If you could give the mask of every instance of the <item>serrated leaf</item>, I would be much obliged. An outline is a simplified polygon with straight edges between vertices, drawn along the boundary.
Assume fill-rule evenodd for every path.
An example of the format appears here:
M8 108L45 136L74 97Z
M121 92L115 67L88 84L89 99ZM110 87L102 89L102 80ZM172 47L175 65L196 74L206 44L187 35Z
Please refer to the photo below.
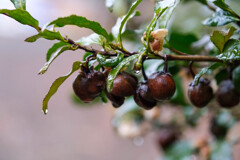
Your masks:
M41 68L38 74L44 74L48 69L51 64L59 55L65 51L69 50L73 50L72 49L70 45L68 46L66 46L60 49L56 52L54 54L49 61L48 60L42 68Z
M240 66L239 66L233 70L232 76L235 87L235 88L240 94Z
M108 67L114 67L120 63L124 58L124 54L120 53L118 53L117 57L111 59L107 59L107 57L103 55L99 54L97 54L97 58L96 56L98 62L99 62L100 65Z
M208 72L210 70L214 70L221 66L223 66L223 64L218 62L216 63L215 63L208 67L203 68L202 70L198 72L199 73L195 75L193 82L194 85L197 85L201 77L202 76Z
M179 4L180 0L170 0L166 1L161 1L156 4L159 7L164 8L168 7L167 9L158 21L157 24L157 28L166 28L168 22L174 10L178 4Z
M240 20L239 19L233 16L232 15L232 14L221 9L217 9L216 14L215 12L213 16L209 18L204 21L203 20L203 25L215 27L216 26L223 26L228 24L232 22L236 22Z
M42 108L42 109L45 115L46 113L47 115L48 109L48 103L51 97L56 93L58 89L65 80L72 74L80 68L80 66L81 62L77 61L73 63L71 73L70 71L67 75L60 77L54 81L49 90L43 101Z
M240 21L238 14L237 14L231 9L229 5L226 4L224 0L215 0L213 3L220 8L225 11L228 12L233 16L239 19Z
M109 10L111 13L113 11L113 7L115 2L115 0L105 0L105 4L106 6Z
M67 25L74 25L82 28L86 28L90 29L97 34L104 36L108 41L109 39L109 34L107 32L98 22L92 21L89 20L84 17L79 16L75 15L71 15L71 16L59 18L51 22L48 26L51 25L55 25L57 27L63 27Z
M46 30L39 32L39 34L32 36L24 40L27 42L34 42L38 40L40 38L44 38L50 40L57 40L64 41L64 39L61 35L60 32L56 31L58 32L48 31L50 30Z
M11 1L14 5L16 9L19 9L26 10L26 0L11 0Z
M46 61L49 61L53 53L54 53L60 48L64 46L69 45L70 44L63 42L57 42L59 43L55 43L48 51L46 57Z
M223 50L222 54L221 54L216 57L224 61L227 61L240 60L240 41L234 39L230 39L226 44L224 48L224 52Z
M133 17L132 13L133 13L136 8L142 1L143 0L137 0L133 3L132 4L132 5L129 10L127 14L124 16L123 17L119 28L118 41L120 43L120 47L122 47L122 41L121 36L123 29L127 22L131 17ZM138 15L140 12L137 12ZM136 12L135 13L136 15Z
M131 56L126 58L113 69L111 70L108 76L107 81L107 88L108 92L111 92L113 86L113 82L117 75L126 64L133 60L138 58L139 56L139 54L135 54L137 55L133 55Z
M86 37L82 37L82 38L76 41L76 43L83 45L86 45L97 44L102 46L104 42L104 37L95 33L92 34Z
M211 40L220 51L222 53L225 43L229 40L236 30L237 29L233 27L232 26L226 34L226 32L218 31L214 31L212 35L210 37Z
M0 9L0 14L3 14L10 17L14 19L20 23L26 25L28 25L34 28L38 31L40 31L39 26L39 22L30 15L29 12L26 11L21 9L7 10L9 9Z

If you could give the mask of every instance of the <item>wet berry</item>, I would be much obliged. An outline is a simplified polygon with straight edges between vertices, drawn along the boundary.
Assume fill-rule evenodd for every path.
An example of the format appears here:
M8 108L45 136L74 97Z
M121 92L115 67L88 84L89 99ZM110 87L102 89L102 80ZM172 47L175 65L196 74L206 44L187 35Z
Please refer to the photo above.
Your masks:
M210 81L204 78L202 78L198 81L200 82L196 85L195 86L193 82L191 83L190 84L188 90L188 96L192 104L197 107L201 108L205 106L209 103L213 96L213 91L210 85Z
M120 97L113 95L113 94L106 91L105 92L107 97L111 102L113 106L113 107L118 108L124 103L125 97Z
M152 97L156 100L165 100L170 98L174 95L176 88L175 83L170 73L160 72L156 72L151 75L148 80L148 87Z
M180 132L176 129L175 129L172 127L164 127L166 128L162 128L159 132L157 136L157 140L159 147L163 147L161 148L166 149L177 140L180 134Z
M134 96L134 99L137 104L141 107L147 110L152 109L157 104L156 100L154 100L149 91L148 87L147 82L142 82L144 83L140 83L139 87L138 87Z

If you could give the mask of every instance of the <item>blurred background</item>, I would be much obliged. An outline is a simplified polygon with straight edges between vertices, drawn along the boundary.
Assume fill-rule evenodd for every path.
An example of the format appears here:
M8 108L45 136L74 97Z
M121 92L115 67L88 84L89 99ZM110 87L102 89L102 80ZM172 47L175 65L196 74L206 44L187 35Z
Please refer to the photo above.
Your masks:
M81 59L83 51L67 52L61 55L52 65L45 75L36 75L45 62L45 55L48 49L54 42L40 39L35 43L25 43L24 39L37 33L32 28L22 25L7 17L0 15L0 114L0 160L48 160L52 159L63 160L69 159L74 160L82 159L87 160L121 160L125 159L130 160L153 160L160 156L159 150L154 140L155 135L151 132L144 137L144 142L139 145L134 144L132 140L123 139L116 134L112 127L112 108L110 104L98 104L81 107L72 101L72 82L76 74L69 78L60 88L56 95L54 95L49 104L49 112L46 117L41 111L42 100L49 88L51 84L56 78L69 72L71 68L72 62ZM116 16L108 11L103 0L68 0L67 2L62 0L27 0L27 10L39 21L41 26L54 19L72 14L84 16L91 20L97 21L110 32L112 26L115 24ZM200 4L194 2L185 5L185 9L177 9L175 14L181 15L181 17L173 18L172 22L180 32L188 32L188 30L195 30L197 37L199 32L198 28L204 18L208 17L211 13L207 8L201 8ZM63 35L67 35L75 40L83 36L88 36L92 31L70 26L60 30ZM149 0L144 0L139 9L143 15L135 20L136 24L147 21L152 15L153 3ZM12 3L8 0L1 0L0 4L0 8L14 9ZM235 10L239 11L239 7L237 1L230 1L231 5ZM198 15L201 19L190 18L186 18L190 11L194 13L190 16ZM123 10L119 10L116 14L122 14Z

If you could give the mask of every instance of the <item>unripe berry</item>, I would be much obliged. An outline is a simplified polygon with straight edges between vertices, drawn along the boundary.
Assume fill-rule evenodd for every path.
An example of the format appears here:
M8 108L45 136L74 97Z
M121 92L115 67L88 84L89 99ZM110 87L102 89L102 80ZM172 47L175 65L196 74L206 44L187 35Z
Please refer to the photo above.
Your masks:
M147 110L151 109L155 106L156 106L157 103L150 94L147 83L145 82L143 83L141 83L137 89L135 94L134 97L135 102L141 107Z
M87 69L84 67L82 67L82 71L79 74L75 79L73 83L73 89L75 93L82 101L86 103L90 102L98 96L100 95L102 90L104 89L106 80L104 74L98 71L96 71L92 69Z
M114 79L112 92L110 93L118 97L124 97L134 95L135 91L136 90L138 81L136 77L130 74L125 72L120 72L122 73L119 73L115 79Z
M239 96L236 90L235 90L233 82L230 80L225 80L223 81L219 84L218 89L216 93L216 98L218 102L222 107L227 108L231 108L239 103Z
M160 72L156 72L151 75L148 80L148 87L152 97L156 100L165 100L170 98L174 95L176 88L175 83L170 73Z
M200 82L196 85L195 86L193 82L191 83L190 84L188 90L188 96L193 105L197 107L201 108L205 106L209 103L213 96L213 91L210 85L210 81L204 78L202 78L198 81Z

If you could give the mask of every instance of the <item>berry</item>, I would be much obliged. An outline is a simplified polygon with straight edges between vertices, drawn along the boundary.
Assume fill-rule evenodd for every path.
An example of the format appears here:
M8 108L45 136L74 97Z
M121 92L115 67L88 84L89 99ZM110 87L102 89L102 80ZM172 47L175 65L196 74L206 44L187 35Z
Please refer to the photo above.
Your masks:
M124 97L134 95L135 91L137 87L138 79L134 76L130 74L125 72L120 72L122 73L119 73L115 79L114 79L112 92L110 93L118 97Z
M148 89L148 86L146 82L142 82L144 83L141 83L137 89L135 94L134 97L135 102L141 107L147 110L152 109L157 104L156 100L153 99Z
M124 97L120 97L113 95L113 94L106 91L105 92L107 97L111 102L113 106L113 107L118 108L124 103L125 98Z
M227 128L228 123L225 124L227 125L223 125L219 124L218 120L217 122L217 117L213 117L210 122L210 130L212 134L218 138L222 138L225 137L228 131L228 126Z
M148 80L148 87L152 97L156 100L165 100L170 98L174 95L176 88L175 83L170 73L160 72L156 72L151 75Z
M105 76L102 72L96 71L91 68L90 69L83 67L82 66L82 71L77 76L74 81L73 84L73 89L75 93L82 101L86 103L90 102L100 95L102 90L105 88L105 82L106 84Z
M196 85L195 86L193 82L191 83L190 84L188 90L188 96L193 105L195 105L197 107L201 108L205 106L209 103L213 96L213 90L210 85L210 81L204 78L202 78L198 81L200 82Z
M180 134L180 132L176 129L175 129L172 127L164 127L166 128L162 128L159 132L157 136L157 140L159 147L163 147L161 148L166 149L177 140Z
M218 89L216 93L216 98L218 102L222 107L227 108L231 108L239 103L239 96L236 90L235 89L233 82L230 80L225 80L223 81L219 84Z

